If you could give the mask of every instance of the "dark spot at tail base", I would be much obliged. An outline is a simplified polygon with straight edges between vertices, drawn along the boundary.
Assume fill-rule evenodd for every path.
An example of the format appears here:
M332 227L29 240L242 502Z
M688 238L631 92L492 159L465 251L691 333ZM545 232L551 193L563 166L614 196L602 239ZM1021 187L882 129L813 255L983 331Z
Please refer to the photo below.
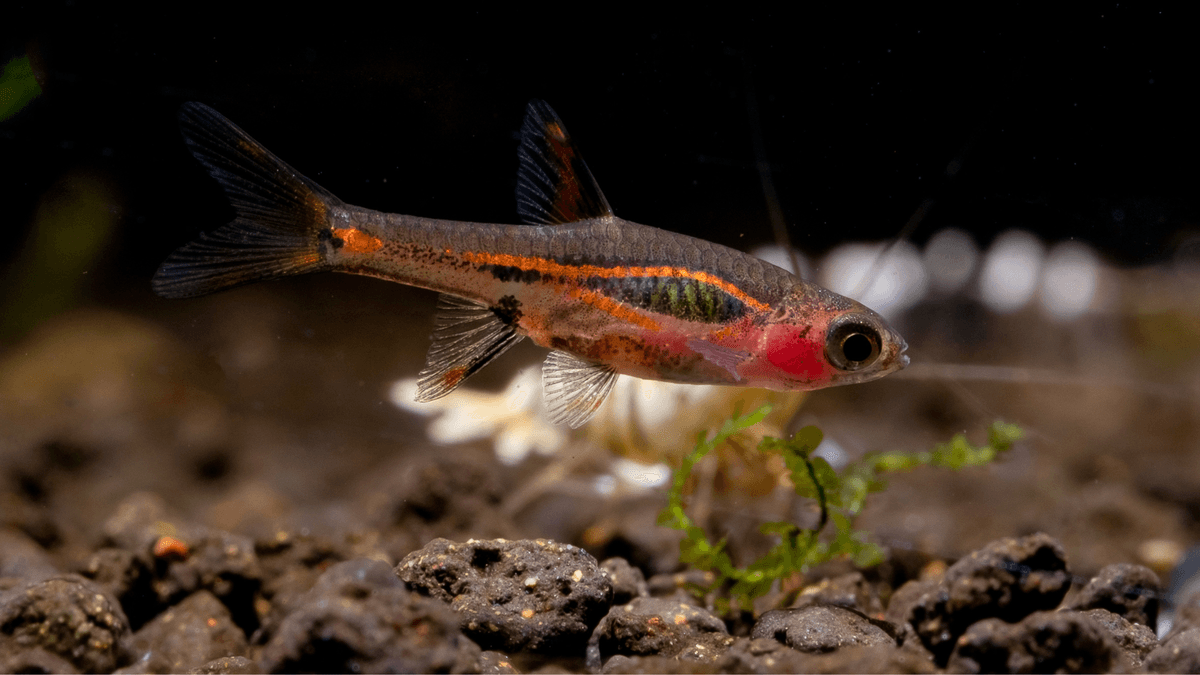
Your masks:
M339 249L344 245L344 241L342 238L334 236L332 229L327 228L320 231L318 235L318 240L323 243L328 243L334 250Z

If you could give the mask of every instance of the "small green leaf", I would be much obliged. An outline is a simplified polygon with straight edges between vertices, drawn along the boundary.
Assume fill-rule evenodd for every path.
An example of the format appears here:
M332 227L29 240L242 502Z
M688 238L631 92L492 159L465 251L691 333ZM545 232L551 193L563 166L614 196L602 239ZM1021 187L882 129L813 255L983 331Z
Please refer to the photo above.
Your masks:
M790 536L801 528L792 523L782 522L768 522L763 524L759 527L759 531L765 534L772 534L782 536Z
M998 452L1003 452L1009 450L1014 443L1023 437L1024 432L1018 425L997 421L992 424L989 430L989 444L996 448Z
M823 434L818 427L810 425L801 429L792 437L792 444L798 448L805 448L805 450L796 450L800 454L806 455L810 452L814 451L820 445L823 440Z
M841 488L841 504L852 513L856 514L860 512L865 505L866 498L870 491L870 482L861 475L854 474L843 478Z
M882 548L875 544L871 543L864 543L853 556L853 561L856 566L863 568L869 568L881 564L885 559L885 554Z
M882 472L895 472L908 470L919 465L919 459L915 456L910 454L898 452L888 452L875 456L875 470Z
M41 93L41 88L34 74L31 62L28 56L14 58L9 61L0 72L0 123L18 112Z
M814 457L810 461L818 483L828 492L832 492L839 489L841 481L837 473L825 459L821 457Z

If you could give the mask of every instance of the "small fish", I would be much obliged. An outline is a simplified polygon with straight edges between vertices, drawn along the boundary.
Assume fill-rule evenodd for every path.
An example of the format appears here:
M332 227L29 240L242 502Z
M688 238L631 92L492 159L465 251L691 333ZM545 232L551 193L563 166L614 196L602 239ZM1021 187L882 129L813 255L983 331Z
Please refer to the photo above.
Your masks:
M334 271L376 277L440 292L431 348L418 379L418 402L440 398L525 337L551 350L543 366L544 397L552 420L578 428L592 416L609 393L618 374L683 383L723 384L781 390L808 390L875 379L907 366L906 342L874 311L745 253L699 239L616 218L556 113L543 101L530 102L521 132L517 202L523 225L469 223L378 212L345 203L282 161L216 111L200 103L184 103L179 114L183 137L195 156L225 189L237 218L171 254L154 276L153 289L170 299L196 296L255 281L318 271Z

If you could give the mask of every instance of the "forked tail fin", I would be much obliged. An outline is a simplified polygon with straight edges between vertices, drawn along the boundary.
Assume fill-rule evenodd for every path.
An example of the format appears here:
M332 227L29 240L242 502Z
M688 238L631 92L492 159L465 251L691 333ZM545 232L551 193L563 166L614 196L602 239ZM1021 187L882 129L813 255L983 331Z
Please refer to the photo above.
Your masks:
M179 117L182 134L194 156L209 169L210 174L222 185L235 211L235 220L173 252L162 264L152 280L153 290L162 297L176 298L197 296L256 281L329 269L321 251L319 234L328 228L327 210L341 204L339 199L289 166L212 108L191 101L180 108Z

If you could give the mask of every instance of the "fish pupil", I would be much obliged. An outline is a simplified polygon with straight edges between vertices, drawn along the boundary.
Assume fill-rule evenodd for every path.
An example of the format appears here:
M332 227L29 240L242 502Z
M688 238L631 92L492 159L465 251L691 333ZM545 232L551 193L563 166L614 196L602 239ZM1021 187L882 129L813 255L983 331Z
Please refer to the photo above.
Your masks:
M869 337L861 333L852 333L845 338L842 344L842 349L846 359L851 362L862 362L868 360L874 351L872 342Z

